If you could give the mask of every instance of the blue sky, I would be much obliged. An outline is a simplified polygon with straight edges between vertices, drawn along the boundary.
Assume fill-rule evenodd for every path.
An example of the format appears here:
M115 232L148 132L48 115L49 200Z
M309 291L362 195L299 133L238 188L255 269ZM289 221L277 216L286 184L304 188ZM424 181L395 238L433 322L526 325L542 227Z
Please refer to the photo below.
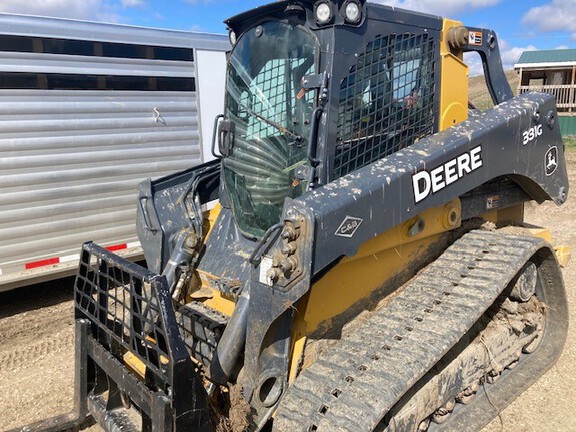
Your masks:
M576 48L576 0L376 0L380 3L437 14L462 21L467 25L495 29L500 39L504 67L511 68L524 50L566 48ZM218 33L225 33L224 19L242 11L268 3L264 0L46 0L40 1L0 0L0 12L20 13L111 22L134 25ZM470 60L473 73L480 70L478 61Z

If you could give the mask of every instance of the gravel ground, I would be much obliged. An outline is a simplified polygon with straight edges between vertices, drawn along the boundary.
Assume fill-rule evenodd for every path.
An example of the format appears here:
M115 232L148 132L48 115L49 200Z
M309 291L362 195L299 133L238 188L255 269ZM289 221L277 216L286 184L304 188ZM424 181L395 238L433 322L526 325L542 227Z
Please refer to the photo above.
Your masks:
M0 294L0 430L4 430L54 415L69 411L72 406L73 380L73 317L72 278L67 278L56 282L43 284ZM501 415L485 428L484 432L525 432L532 431L551 432L576 430L576 391L576 337L571 323L567 343L559 362L504 411ZM529 203L526 209L527 221L533 224L550 227L556 243L576 246L576 231L571 224L576 218L576 199L573 192L566 205L559 207L549 204L538 206ZM574 260L563 270L567 291L571 317L576 315L576 299L573 287L576 281L576 265ZM569 151L567 155L571 184L576 184L576 151ZM100 431L98 426L92 425L83 430L92 432Z
M565 205L558 207L551 203L546 203L540 206L531 203L526 206L526 221L533 224L548 227L551 231L556 244L570 246L573 250L573 258L563 272L569 306L570 322L567 341L563 352L558 362L532 386L528 389L497 418L485 428L484 432L529 432L536 431L543 432L576 431L576 390L576 335L574 331L574 318L576 314L576 245L576 229L573 224L576 220L576 193L574 189L576 182L576 151L572 149L566 153L570 183L572 187L568 201Z

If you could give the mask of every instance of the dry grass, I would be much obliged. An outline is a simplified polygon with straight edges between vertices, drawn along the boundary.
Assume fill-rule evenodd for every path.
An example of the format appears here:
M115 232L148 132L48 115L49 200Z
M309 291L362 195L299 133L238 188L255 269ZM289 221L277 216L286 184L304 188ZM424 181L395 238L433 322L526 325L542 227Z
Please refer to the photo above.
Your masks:
M469 101L481 110L485 110L494 107L486 85L484 76L482 75L470 78L469 83ZM517 72L513 70L505 72L506 76L514 94L516 94L519 82L519 77Z
M568 137L564 137L564 144L566 145L566 149L570 151L576 151L576 137L574 136L566 136Z

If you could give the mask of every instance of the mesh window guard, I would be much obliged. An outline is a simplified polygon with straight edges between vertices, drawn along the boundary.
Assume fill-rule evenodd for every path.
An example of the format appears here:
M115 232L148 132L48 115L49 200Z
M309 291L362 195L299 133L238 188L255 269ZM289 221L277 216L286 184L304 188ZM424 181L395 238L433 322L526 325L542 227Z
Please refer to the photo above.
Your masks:
M295 113L297 97L292 80L286 78L287 70L295 71L305 65L307 73L313 73L314 66L310 67L304 59L274 59L267 62L250 85L250 91L255 96L251 108L253 112L292 131L300 132L295 125ZM248 116L247 135L248 139L264 139L271 136L279 136L283 134L269 124L253 116ZM307 92L304 96L307 104L312 104L314 92ZM241 98L240 103L246 106L251 104ZM287 98L288 93L291 97Z
M411 145L419 139L433 133L436 122L434 106L436 49L436 41L427 34L402 34L377 37L367 45L365 52L358 56L357 64L350 69L350 73L341 83L339 99L339 114L337 132L337 141L334 164L334 178L337 178Z
M254 102L253 111L280 125L287 126L286 117L286 83L283 79L286 66L286 59L275 59L269 61L254 80L251 86L251 91L257 95ZM270 136L281 135L278 130L263 121L250 116L247 133L249 137L258 138L262 139Z

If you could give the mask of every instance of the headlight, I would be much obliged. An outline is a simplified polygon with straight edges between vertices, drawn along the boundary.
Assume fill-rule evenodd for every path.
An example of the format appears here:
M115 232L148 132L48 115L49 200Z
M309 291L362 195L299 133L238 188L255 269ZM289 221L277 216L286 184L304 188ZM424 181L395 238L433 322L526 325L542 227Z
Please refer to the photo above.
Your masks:
M358 2L353 0L349 0L345 5L344 14L345 12L345 20L350 23L354 24L358 24L361 20L362 15L361 14L361 6Z
M316 20L318 24L322 25L326 24L330 22L332 18L332 9L330 4L326 1L318 1L315 6L315 14Z
M232 30L230 30L229 33L229 40L232 46L236 46L235 45L237 41L237 38L236 33Z

